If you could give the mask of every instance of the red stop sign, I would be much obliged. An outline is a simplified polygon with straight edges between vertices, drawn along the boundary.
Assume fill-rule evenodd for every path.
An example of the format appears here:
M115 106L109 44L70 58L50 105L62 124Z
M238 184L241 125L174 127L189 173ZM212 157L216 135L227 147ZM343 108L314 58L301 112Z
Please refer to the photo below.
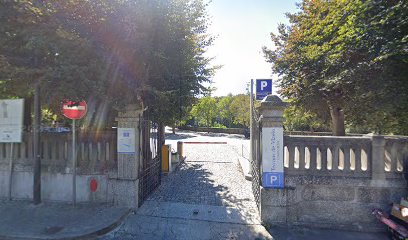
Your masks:
M85 115L87 111L87 105L85 101L68 101L64 102L62 107L63 115L68 118L74 120L80 119L85 116Z

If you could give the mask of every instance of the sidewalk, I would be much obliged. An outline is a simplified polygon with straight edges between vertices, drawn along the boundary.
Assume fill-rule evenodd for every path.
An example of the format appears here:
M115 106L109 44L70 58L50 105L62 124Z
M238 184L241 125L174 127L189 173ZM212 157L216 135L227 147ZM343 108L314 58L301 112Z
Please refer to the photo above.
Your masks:
M106 233L110 231L116 227L129 215L130 209L109 206L105 204L79 204L75 207L69 204L63 203L43 203L38 205L34 205L28 201L0 201L0 239L91 239Z

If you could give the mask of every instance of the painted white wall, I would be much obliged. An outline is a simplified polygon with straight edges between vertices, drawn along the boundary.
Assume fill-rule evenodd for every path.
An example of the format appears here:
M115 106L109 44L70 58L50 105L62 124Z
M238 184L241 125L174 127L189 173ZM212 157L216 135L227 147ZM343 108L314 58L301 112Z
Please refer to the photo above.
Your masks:
M72 202L72 174L50 173L42 173L41 180L41 189L42 191L41 196L43 201L57 201ZM108 200L107 194L108 184L107 185L108 179L107 175L78 175L76 180L77 188L77 202L107 202ZM12 199L32 199L33 191L33 173L25 171L18 171L13 172L12 189ZM0 171L0 198L8 198L9 180L9 173L6 171ZM93 193L90 189L90 183L91 179L95 179L97 182L97 190Z

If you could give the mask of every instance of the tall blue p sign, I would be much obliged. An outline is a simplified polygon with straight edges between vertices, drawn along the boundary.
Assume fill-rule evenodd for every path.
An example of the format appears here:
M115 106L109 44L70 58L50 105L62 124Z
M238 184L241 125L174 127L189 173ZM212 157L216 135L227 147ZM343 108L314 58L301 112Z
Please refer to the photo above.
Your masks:
M272 93L272 79L257 79L256 82L256 100L261 100L268 95Z

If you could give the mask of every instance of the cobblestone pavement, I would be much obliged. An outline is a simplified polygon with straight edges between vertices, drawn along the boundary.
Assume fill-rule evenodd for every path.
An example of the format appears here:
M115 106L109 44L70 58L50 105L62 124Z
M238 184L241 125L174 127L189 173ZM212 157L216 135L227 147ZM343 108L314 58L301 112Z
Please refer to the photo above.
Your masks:
M251 182L246 180L238 164L238 155L237 148L232 144L184 144L185 161L178 166L177 170L164 177L162 183L137 211L132 215L115 231L102 238L103 239L218 239L273 239L261 224L251 188ZM194 140L203 140L198 137ZM216 137L211 141L217 141Z
M186 161L180 165L178 171L171 173L159 188L149 199L150 200L173 202L180 202L190 204L197 204L217 206L235 207L243 211L243 213L253 215L257 214L256 206L251 188L251 183L245 179L237 162L237 153L230 145L224 144L185 144Z

